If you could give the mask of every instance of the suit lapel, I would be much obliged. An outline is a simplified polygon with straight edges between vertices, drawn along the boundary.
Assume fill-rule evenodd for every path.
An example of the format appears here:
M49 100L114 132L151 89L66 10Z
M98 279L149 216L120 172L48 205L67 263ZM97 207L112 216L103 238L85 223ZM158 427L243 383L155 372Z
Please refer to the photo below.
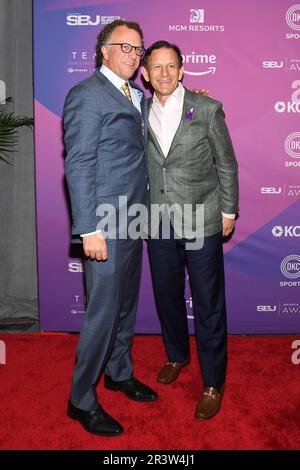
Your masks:
M142 98L140 102L141 111L141 115L139 112L136 108L132 105L134 109L135 115L139 128L141 129L141 125L142 125L141 121L141 117L142 117L144 125L144 142L146 146L147 132L148 122L147 107L147 103L146 99L145 94L135 83L135 82L130 81L130 86L135 89L137 90L142 94Z
M183 136L186 133L192 122L192 119L188 119L187 116L188 111L192 108L194 108L194 103L192 99L192 93L185 89L185 91L183 107L181 119L179 125L175 134L168 153L167 159L172 152L177 144Z
M151 127L149 120L148 121L148 131L153 142L159 154L164 163L165 160L165 157L163 152L157 139ZM153 99L151 98L147 100L148 116L149 116L152 103Z
M170 155L180 140L187 131L190 126L192 122L192 119L188 119L187 116L188 111L192 108L194 108L194 104L193 95L189 90L185 89L185 93L184 98L182 114L180 122L173 139L167 156L165 157L163 152L152 129L151 130L150 122L148 125L149 133L158 151L161 158L165 161ZM149 99L147 105L148 103L148 115L149 115L152 103L152 99Z
M129 111L131 111L136 121L139 128L140 130L141 128L141 116L139 112L134 105L130 102L128 98L124 95L98 70L97 71L96 69L95 74L99 79L104 87L105 87L105 91L118 101L121 105L125 106ZM138 88L132 83L134 82L130 82L130 85L134 88Z

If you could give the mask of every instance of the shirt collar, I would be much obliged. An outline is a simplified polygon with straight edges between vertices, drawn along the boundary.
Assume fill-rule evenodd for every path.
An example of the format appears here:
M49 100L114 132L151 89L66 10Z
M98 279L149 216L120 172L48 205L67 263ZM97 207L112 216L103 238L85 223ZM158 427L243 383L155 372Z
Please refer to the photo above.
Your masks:
M181 83L182 82L178 82L178 86L169 97L168 97L166 101L170 99L171 97L175 99L178 103L183 103L185 90ZM156 95L155 91L153 97L153 101L161 106L162 106Z
M119 90L121 90L122 87L126 81L113 72L113 71L104 65L102 65L100 69L100 71L115 87Z

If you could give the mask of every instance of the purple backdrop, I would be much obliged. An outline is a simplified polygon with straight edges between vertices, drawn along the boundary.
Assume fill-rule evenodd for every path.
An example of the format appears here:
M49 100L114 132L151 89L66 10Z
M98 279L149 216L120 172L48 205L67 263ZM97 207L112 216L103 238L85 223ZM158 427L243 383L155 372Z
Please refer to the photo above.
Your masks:
M287 0L271 0L244 2L237 0L188 0L184 2L171 0L108 1L90 0L34 0L35 115L39 288L41 330L76 331L80 329L84 311L84 288L80 255L70 249L70 211L64 176L61 114L65 95L74 84L93 73L96 37L99 31L107 22L119 17L139 21L144 31L146 46L159 39L166 39L181 46L185 61L184 84L192 88L208 88L213 97L222 101L239 163L239 173L241 193L240 216L233 240L225 245L226 283L228 306L229 333L296 333L300 331L300 251L299 247L300 179L300 118L300 5ZM136 331L148 333L160 331L154 304L146 248ZM186 297L192 332L192 303L188 286Z

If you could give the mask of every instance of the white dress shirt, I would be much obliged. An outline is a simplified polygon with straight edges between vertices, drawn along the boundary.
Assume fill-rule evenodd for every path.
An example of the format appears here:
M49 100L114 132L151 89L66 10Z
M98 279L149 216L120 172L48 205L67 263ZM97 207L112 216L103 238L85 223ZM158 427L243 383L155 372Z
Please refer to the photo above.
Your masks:
M117 75L110 69L104 65L102 65L100 69L100 72L119 90L125 97L124 89L123 91L122 86L127 82L123 79ZM131 87L129 82L127 81L132 99L132 103L138 110L141 114L141 107L140 103L143 95L143 93L136 89Z
M163 105L162 105L154 92L152 104L149 115L149 122L165 157L167 157L169 151L174 137L181 120L183 108L185 89L179 81L178 87L174 91L167 99ZM231 219L235 219L235 214L226 214L222 212L223 216Z
M167 156L177 129L180 123L182 113L185 91L183 86L179 82L178 86L168 98L163 106L158 99L154 92L153 100L149 116L149 122L154 133L159 143L165 157Z

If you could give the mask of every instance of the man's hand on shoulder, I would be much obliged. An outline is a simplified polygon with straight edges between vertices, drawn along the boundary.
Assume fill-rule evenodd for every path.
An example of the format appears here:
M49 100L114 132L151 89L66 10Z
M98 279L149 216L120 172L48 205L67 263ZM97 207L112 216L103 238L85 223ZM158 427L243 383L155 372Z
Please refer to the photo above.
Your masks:
M91 259L95 259L99 261L104 261L108 259L107 247L106 242L104 236L100 233L96 233L98 234L88 235L83 237L83 247L85 255Z
M193 90L189 90L192 91L194 93L203 95L211 97L210 92L210 90L206 89L191 89Z

